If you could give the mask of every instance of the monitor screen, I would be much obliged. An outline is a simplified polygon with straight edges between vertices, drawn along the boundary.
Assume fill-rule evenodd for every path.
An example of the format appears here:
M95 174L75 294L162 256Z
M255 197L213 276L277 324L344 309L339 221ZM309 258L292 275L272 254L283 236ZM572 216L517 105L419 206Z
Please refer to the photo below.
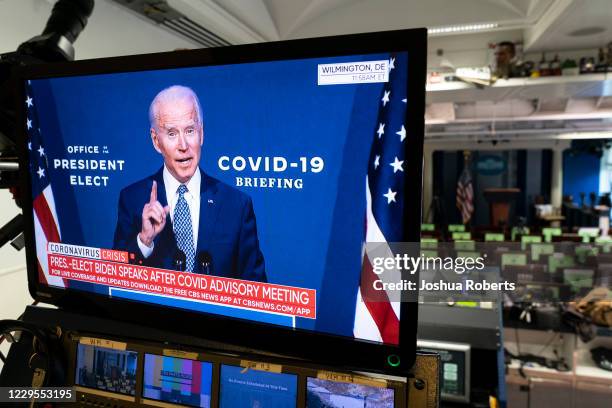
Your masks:
M339 382L308 377L307 383L306 408L334 407L357 407L380 408L393 408L395 405L393 389L388 388L350 383Z
M277 373L268 372L228 365L222 365L220 377L219 408L228 408L256 407L261 408L284 408L297 407L297 375L293 374Z
M170 321L162 325L179 324L174 314L183 310L196 317L209 316L278 328L293 333L304 332L399 348L401 325L415 326L416 315L403 314L404 306L386 296L365 297L363 284L375 278L362 249L366 242L419 242L423 105L420 54L386 46L373 35L360 35L350 42L355 52L360 44L371 44L368 53L326 52L326 56L282 58L279 49L260 44L213 54L206 50L68 64L62 68L39 68L24 81L24 151L27 157L25 180L31 191L28 245L30 285L34 295L74 300L82 311L86 302L96 302L97 309L112 304L138 303L169 310ZM138 308L128 308L116 318L143 321ZM406 41L414 32L406 31L387 35L394 41ZM414 331L406 330L404 341L415 342ZM294 49L310 50L308 39ZM273 60L259 60L264 54Z
M574 292L579 292L582 288L589 289L593 288L594 284L595 270L593 269L581 269L567 268L562 271L563 275L563 279L564 283L569 285L571 290Z
M143 388L143 398L196 407L210 408L213 363L187 359L149 354L145 354Z
M470 362L471 349L468 344L418 340L418 346L419 350L425 352L432 352L440 355L440 385L442 400L470 402L470 389L471 383L470 372L471 360Z
M104 391L134 396L135 392L136 380L137 352L113 349L83 344L78 344L77 351L77 359L75 384Z

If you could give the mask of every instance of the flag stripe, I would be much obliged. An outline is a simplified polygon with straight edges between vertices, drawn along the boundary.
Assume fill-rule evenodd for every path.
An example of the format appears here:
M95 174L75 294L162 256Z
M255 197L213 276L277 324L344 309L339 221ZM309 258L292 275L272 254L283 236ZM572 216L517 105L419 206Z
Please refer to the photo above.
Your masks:
M60 223L59 224L55 203L55 201L51 187L50 183L43 191L43 194L46 199L47 205L53 218L54 224L57 230L59 238L61 236Z
M383 342L391 344L399 344L399 319L392 307L387 294L383 291L378 291L374 292L373 282L379 278L373 271L371 263L368 257L366 256L363 263L362 274L361 292L367 308L377 327Z
M356 337L367 340L381 342L383 341L380 332L377 330L372 330L372 328L376 328L378 327L371 314L361 293L361 287L358 292L356 311L356 316L358 317L355 321L354 332Z
M377 221L372 212L372 202L370 190L369 188L368 177L366 177L366 226L367 230L366 235L366 243L376 243L377 254L380 256L390 257L394 257L393 252L387 243L387 241L377 222ZM397 270L387 270L386 275L388 281L393 282L401 282L401 272ZM392 307L395 312L398 320L400 316L400 306L399 302L392 302ZM364 254L363 262L365 262L368 254ZM387 295L387 301L393 296Z
M47 242L60 242L60 237L52 214L50 210L44 195L40 195L33 200L33 207L36 217L37 217L44 232Z
M65 281L61 278L49 275L48 270L47 245L48 242L46 238L46 234L35 211L34 218L34 229L36 240L36 250L38 261L47 284L53 286L65 287Z

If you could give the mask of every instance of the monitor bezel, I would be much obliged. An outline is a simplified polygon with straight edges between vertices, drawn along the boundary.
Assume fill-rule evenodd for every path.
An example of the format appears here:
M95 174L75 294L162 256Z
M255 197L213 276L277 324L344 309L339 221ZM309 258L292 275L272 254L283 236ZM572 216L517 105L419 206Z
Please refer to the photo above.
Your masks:
M239 319L172 308L163 308L150 303L124 300L90 292L72 291L41 284L38 279L27 143L27 132L24 125L18 129L21 185L25 194L22 207L24 215L28 285L31 296L38 301L55 305L66 310L76 310L82 313L136 323L145 321L158 328L235 345L239 349L260 350L358 370L403 374L407 373L415 362L418 307L416 302L401 302L400 339L397 346L318 332L288 328ZM252 44L223 47L75 61L75 62L32 65L20 68L18 74L21 83L17 93L18 123L25 123L25 80L115 73L296 59L381 53L408 52L409 64L407 99L411 102L406 114L406 123L410 123L409 136L413 142L406 145L406 162L415 164L406 167L405 190L412 192L406 195L404 213L405 242L420 242L421 211L427 36L427 29L411 29L381 32ZM388 360L391 355L398 355L401 363L392 367Z

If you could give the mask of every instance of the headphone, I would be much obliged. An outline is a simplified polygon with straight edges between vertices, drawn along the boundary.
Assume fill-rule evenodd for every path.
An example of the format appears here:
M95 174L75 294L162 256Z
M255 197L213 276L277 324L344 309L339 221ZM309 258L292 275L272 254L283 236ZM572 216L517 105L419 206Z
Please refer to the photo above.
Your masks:
M5 340L12 343L18 343L26 340L23 337L23 333L27 333L32 340L31 351L32 353L28 359L27 365L34 373L38 373L40 377L36 382L41 386L47 385L51 376L50 370L54 368L51 350L49 346L49 337L45 331L32 324L17 320L0 320L0 335L3 335ZM22 334L18 341L10 332L21 332Z

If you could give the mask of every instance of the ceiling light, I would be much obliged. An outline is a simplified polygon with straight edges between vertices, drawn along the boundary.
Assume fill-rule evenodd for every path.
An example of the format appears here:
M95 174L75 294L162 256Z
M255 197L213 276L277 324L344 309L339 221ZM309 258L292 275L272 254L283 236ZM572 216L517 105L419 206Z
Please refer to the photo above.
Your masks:
M473 24L459 25L438 27L428 28L428 35L441 35L453 33L463 33L490 30L498 27L498 23L483 23L481 24Z

